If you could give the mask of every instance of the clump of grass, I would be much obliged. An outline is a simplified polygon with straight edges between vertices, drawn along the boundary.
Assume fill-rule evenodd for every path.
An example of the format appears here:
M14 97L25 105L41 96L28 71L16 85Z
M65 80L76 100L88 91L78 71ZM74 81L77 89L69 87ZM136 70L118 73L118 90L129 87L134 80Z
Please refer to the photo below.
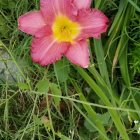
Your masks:
M135 78L135 76L138 76L140 72L140 60L139 56L140 46L136 45L131 51L130 56L130 68L132 72L132 77Z
M14 81L10 82L4 76L0 83L0 135L0 139L10 140L43 139L50 139L74 140L78 139L83 140L98 139L117 140L121 139L128 140L139 140L139 123L135 124L134 121L140 122L140 111L139 96L140 94L139 85L134 83L139 83L138 79L132 80L140 73L140 62L139 55L140 47L139 38L140 34L139 30L139 1L137 0L132 1L122 0L119 1L115 0L105 0L107 1L94 0L91 5L103 10L107 14L110 19L110 23L108 33L104 34L100 40L91 39L91 65L87 70L71 65L65 58L56 64L45 67L42 67L32 62L29 54L31 38L17 29L17 19L22 13L39 8L39 0L34 0L30 1L26 0L23 1L19 0L0 0L0 49L8 54L10 60L20 76L15 78ZM8 60L4 61L0 52L0 63L5 63L8 70L9 68ZM15 71L11 74L15 77Z

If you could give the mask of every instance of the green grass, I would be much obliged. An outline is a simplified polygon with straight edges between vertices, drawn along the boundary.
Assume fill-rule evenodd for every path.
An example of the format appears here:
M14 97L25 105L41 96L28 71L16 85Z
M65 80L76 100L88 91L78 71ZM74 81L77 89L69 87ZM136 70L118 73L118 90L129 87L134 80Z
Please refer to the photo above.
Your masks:
M88 69L83 69L77 66L70 64L70 62L64 58L60 61L52 65L46 67L42 67L32 62L29 53L30 49L31 37L21 32L17 28L17 18L21 15L31 10L39 9L39 0L1 0L0 5L0 88L0 140L53 140L57 139L66 140L139 140L140 138L139 130L140 126L140 70L140 60L139 56L140 50L140 0L94 0L91 6L101 9L108 16L110 20L108 32L103 34L100 40L90 39L90 47L91 63ZM138 124L134 122L138 120Z

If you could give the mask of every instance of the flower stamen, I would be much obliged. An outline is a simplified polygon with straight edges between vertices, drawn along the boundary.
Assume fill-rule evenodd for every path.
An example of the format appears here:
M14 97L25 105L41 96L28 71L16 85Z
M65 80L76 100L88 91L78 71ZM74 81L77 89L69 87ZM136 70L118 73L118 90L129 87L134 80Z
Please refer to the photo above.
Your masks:
M76 22L71 21L70 19L65 16L60 16L56 17L56 18L52 27L53 35L55 39L59 42L70 42L70 43L74 42L74 41L79 34L80 32L80 25Z

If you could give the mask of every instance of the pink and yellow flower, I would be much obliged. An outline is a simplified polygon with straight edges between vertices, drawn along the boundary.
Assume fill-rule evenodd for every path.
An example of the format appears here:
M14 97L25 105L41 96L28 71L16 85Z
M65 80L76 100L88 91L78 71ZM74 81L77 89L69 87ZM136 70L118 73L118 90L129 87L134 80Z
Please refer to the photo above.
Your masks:
M100 38L101 33L105 32L107 29L108 18L100 11L96 9L91 9L90 6L92 0L40 0L40 10L27 13L19 17L18 21L19 29L24 32L33 36L31 47L31 56L33 61L38 63L43 66L54 63L55 61L60 60L63 55L67 57L71 62L84 68L87 68L89 64L89 52L87 38L92 37L96 38Z

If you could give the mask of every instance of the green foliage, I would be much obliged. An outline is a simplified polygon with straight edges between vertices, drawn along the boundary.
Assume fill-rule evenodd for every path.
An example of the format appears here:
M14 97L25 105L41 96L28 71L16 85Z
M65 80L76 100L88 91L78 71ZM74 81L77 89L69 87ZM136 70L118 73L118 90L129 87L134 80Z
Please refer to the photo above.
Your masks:
M5 64L9 70L9 58L13 67L16 72L9 73L13 81L5 80L7 78L2 75L2 72L8 72L1 68L0 75L0 102L0 139L9 140L37 140L35 139L41 140L45 139L50 140L60 139L65 140L91 140L95 139L104 140L136 140L140 139L139 131L140 125L140 105L139 101L140 95L139 83L140 65L140 15L140 4L139 0L96 0L92 1L92 6L101 9L110 18L108 32L102 35L101 40L91 39L90 41L91 53L91 64L87 70L72 65L64 58L53 65L42 67L32 62L29 54L31 38L25 34L17 30L17 18L24 13L30 10L39 9L39 0L0 0L0 64ZM3 59L1 51L9 55ZM20 74L16 79L15 77L16 73Z
M59 106L60 104L61 98L60 98L62 94L62 93L57 84L51 83L50 86L50 88L52 92L52 94L57 96L59 97L54 97L54 101L56 106Z
M140 73L140 59L139 55L140 49L140 45L136 45L131 51L130 56L130 68L132 72L133 76L132 74L133 77L138 74Z
M49 81L47 80L42 80L38 81L38 83L36 85L37 90L38 92L42 92L47 93L49 89Z
M66 82L66 81L68 78L70 71L70 69L67 61L65 60L61 60L63 61L60 61L55 64L56 72L58 79L60 82Z
M28 84L20 82L21 83L17 83L17 86L20 88L18 89L25 90L29 90L29 88Z
M108 126L112 124L109 122L110 118L110 116L108 112L107 113L101 114L97 114L98 119L101 121L102 125L107 126L108 124ZM96 129L95 129L89 124L87 120L85 120L84 125L86 128L87 130L88 128L89 132L95 132L98 130ZM92 120L92 116L89 116L89 119Z

